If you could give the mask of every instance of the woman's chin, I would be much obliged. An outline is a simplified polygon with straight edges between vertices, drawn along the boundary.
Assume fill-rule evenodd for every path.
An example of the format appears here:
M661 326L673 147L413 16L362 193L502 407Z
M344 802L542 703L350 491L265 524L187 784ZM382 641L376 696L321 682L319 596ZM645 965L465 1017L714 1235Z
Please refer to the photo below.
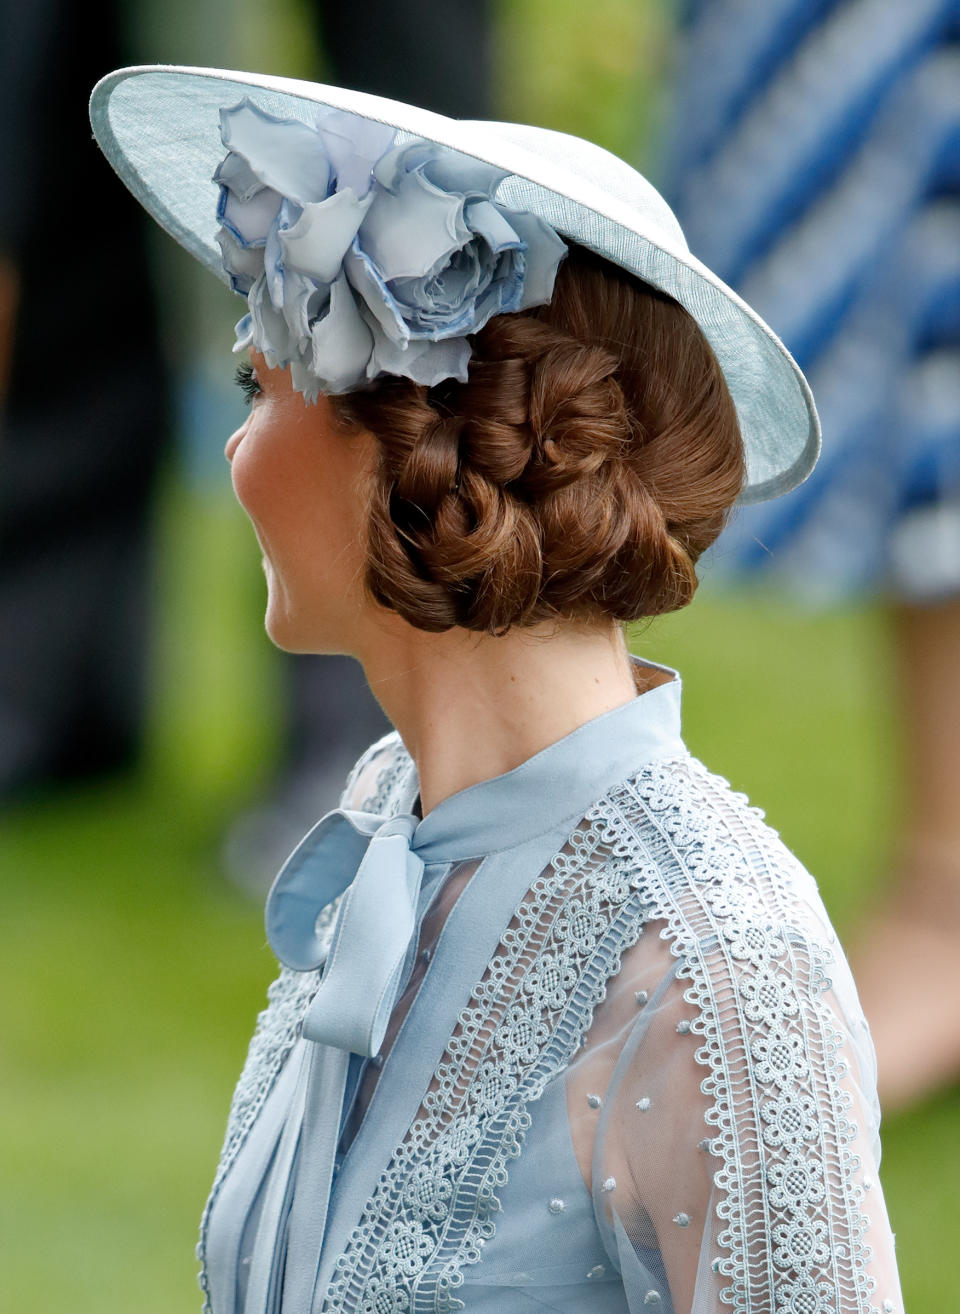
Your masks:
M305 644L302 621L285 604L283 599L278 597L270 587L264 621L266 633L274 645L282 650L294 653L308 651L310 646Z
M275 646L282 650L297 653L312 651L306 633L305 617L302 610L293 605L290 595L282 583L269 558L264 554L262 564L267 586L267 600L264 621L266 633Z
M282 612L278 612L268 604L265 619L265 630L272 643L281 650L292 653L301 653L315 651L302 631L302 627L298 626L290 616Z
M336 655L348 652L342 628L331 621L324 625L316 615L307 617L276 604L272 597L268 602L265 618L265 630L272 643L279 649L294 654Z

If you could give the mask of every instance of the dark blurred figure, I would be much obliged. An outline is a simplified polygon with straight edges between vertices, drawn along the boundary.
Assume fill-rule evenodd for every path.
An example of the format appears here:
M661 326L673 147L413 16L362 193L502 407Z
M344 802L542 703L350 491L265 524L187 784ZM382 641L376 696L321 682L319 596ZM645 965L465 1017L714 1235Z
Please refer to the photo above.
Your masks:
M329 62L330 76L344 86L414 103L454 118L487 118L491 117L492 0L445 0L441 6L434 0L368 0L360 6L345 0L318 0L314 7L319 23L319 42Z
M745 509L715 550L715 572L772 577L801 596L828 601L877 592L886 599L900 671L904 812L896 881L886 902L864 930L853 964L878 1051L880 1096L886 1110L909 1102L960 1074L960 650L960 0L696 0L689 4L677 87L672 191L691 249L737 288L782 337L810 378L823 420L824 456L808 482L781 502Z
M406 101L457 118L490 118L492 17L490 0L450 0L438 7L434 0L369 0L361 6L339 0L320 0L311 7L318 24L318 38L325 57L324 75L334 83ZM240 884L259 892L267 886L277 867L304 832L324 812L337 805L348 771L365 748L392 728L369 691L361 668L352 658L300 656L288 658L291 690L286 752L282 776L271 798L238 820L227 837L226 858L229 874Z
M147 624L151 601L148 562L149 504L167 424L167 383L160 353L139 208L114 176L90 138L84 107L93 80L124 61L118 40L118 5L102 2L94 10L62 0L0 0L0 603L0 801L21 789L92 776L128 765L139 749L144 716ZM87 200L93 194L110 194L109 219Z

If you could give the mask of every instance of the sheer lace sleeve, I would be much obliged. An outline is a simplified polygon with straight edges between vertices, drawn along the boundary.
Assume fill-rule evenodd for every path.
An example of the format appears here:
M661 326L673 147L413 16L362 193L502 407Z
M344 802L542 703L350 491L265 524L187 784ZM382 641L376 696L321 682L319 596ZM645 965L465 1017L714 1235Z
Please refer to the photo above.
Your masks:
M664 921L652 923L625 958L568 1077L568 1099L574 1143L608 1253L620 1272L631 1313L718 1314L729 1307L747 1314L847 1314L902 1311L892 1240L877 1174L878 1146L873 1053L845 961L815 901L790 924L773 925L761 915L718 917L703 937L689 940Z

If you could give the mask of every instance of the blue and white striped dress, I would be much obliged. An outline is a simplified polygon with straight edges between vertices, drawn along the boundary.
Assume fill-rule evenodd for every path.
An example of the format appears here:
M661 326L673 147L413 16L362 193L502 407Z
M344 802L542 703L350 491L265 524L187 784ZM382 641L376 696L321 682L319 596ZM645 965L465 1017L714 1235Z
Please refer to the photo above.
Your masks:
M667 188L693 251L738 290L778 332L810 378L823 420L824 444L820 465L806 484L787 498L741 511L714 551L714 573L772 573L811 596L832 600L878 586L919 602L960 593L960 1L937 0L696 0L687 6L675 96Z

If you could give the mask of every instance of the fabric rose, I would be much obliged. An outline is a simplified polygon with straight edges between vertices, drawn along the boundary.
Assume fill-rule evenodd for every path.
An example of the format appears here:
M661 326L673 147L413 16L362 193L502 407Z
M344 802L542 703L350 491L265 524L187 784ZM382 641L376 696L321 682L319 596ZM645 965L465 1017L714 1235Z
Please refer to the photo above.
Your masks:
M531 213L509 210L492 199L506 173L452 150L414 138L397 146L393 129L341 111L319 109L314 124L275 118L246 99L221 114L221 138L228 152L213 176L220 187L218 240L232 288L247 297L249 312L238 324L235 351L255 346L272 366L289 366L294 386L311 401L321 392L343 394L382 374L401 375L430 386L450 377L465 381L470 354L469 340L493 315L547 303L566 247L551 227Z

